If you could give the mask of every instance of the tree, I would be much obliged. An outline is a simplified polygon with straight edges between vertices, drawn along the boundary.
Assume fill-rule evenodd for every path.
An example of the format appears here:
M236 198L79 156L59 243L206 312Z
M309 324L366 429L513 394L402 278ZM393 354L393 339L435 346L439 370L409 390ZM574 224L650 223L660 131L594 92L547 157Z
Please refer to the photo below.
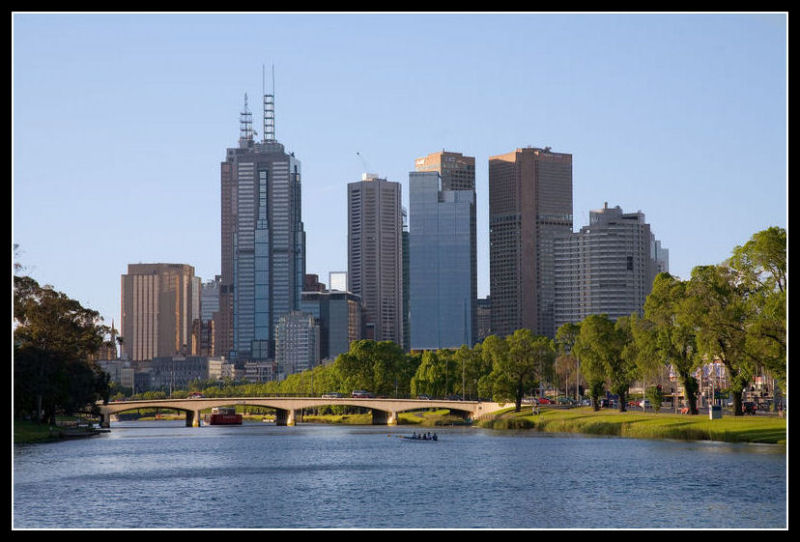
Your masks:
M717 266L699 266L694 268L687 289L688 301L684 306L688 318L697 324L697 342L698 352L708 362L718 360L725 366L731 386L730 390L734 401L734 415L742 415L742 391L755 376L756 366L752 357L746 353L747 335L748 305L743 292L744 285L738 282L735 272L724 264Z
M414 376L411 381L411 393L416 396L422 394L437 397L446 395L445 382L445 366L446 360L441 360L435 351L425 350L421 356L421 361Z
M737 274L737 278L744 291L748 313L746 351L758 365L762 367L776 379L780 388L785 392L786 388L787 362L786 350L787 336L786 320L787 310L787 237L784 228L772 227L755 234L745 245L735 247L729 265Z
M644 317L654 325L648 332L648 340L653 342L639 353L651 357L651 363L663 362L672 366L683 388L690 414L697 414L696 396L698 385L693 373L697 366L699 359L696 355L696 323L686 316L689 314L685 307L688 297L686 292L687 284L667 273L661 273L655 277L652 289L645 302Z
M564 376L565 380L569 381L571 375L577 377L579 370L579 364L578 359L573 350L580 333L580 323L565 323L560 326L556 332L555 344L558 353L558 357L556 361L557 367ZM577 378L575 378L576 398L578 391L578 385Z
M54 424L57 411L71 414L94 404L98 400L109 400L108 377L88 358L103 345L109 332L107 327L100 324L102 320L97 312L83 307L76 301L48 286L41 286L32 278L25 276L14 276L14 393L15 415L32 415L39 421L47 419Z
M551 369L555 356L555 348L552 340L546 337L534 336L529 329L518 329L511 335L507 336L504 340L499 338L492 339L488 347L493 363L493 371L497 376L495 383L495 391L501 400L512 400L515 404L515 411L520 412L522 398L526 392L536 386L546 371ZM484 341L484 350L488 346Z
M482 355L482 343L476 343L473 348L463 345L454 352L453 356L457 366L457 370L460 371L460 394L465 399L470 398L477 399L479 395L478 390L478 383L481 377L491 372L491 365L484 364L484 359Z
M621 318L618 325L605 314L591 315L584 319L580 326L580 332L574 348L581 361L581 366L592 390L592 399L595 410L599 409L597 403L605 382L610 382L610 391L619 396L619 411L626 411L626 394L637 373L634 356L624 352L626 345L632 342L632 334L628 332L629 324L627 318Z
M610 351L606 364L607 375L611 383L612 392L619 396L619 408L622 413L627 409L627 395L631 385L640 375L638 360L640 355L635 338L633 328L638 324L638 318L635 313L628 317L620 317L616 320L614 332L611 336L612 340L608 347Z
M348 352L339 355L334 363L340 381L345 390L363 389L371 391L377 395L393 396L401 383L406 387L406 380L409 376L410 370L407 365L408 361L402 350L396 343L389 341L360 340L352 342Z
M645 392L645 396L650 402L654 410L658 412L664 399L664 396L661 385L657 385L648 387Z

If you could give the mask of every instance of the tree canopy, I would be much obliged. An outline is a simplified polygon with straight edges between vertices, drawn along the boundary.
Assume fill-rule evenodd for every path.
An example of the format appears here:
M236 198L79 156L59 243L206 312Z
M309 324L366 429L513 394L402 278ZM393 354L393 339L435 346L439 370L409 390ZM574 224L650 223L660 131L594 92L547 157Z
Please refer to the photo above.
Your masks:
M15 416L32 416L38 421L47 419L54 424L56 412L71 414L81 410L101 399L108 400L108 376L88 359L105 343L109 331L96 311L82 307L80 303L48 286L41 286L32 278L25 276L14 276L14 396Z

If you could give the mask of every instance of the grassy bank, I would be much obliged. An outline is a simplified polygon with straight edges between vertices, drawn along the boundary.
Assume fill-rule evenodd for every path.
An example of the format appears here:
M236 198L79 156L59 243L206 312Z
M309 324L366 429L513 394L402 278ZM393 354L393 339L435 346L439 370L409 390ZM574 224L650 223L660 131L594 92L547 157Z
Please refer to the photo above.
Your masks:
M479 422L480 427L499 429L532 429L549 432L564 432L637 438L659 438L689 440L708 440L728 442L786 444L786 419L756 416L725 417L711 421L706 415L690 416L686 415L633 412L620 413L614 410L602 410L595 413L590 406L568 410L542 409L539 414L533 414L530 408L525 408L518 414L513 409L499 413L492 419Z
M58 431L47 424L38 424L28 421L14 420L14 444L20 444L40 442L44 442L58 439Z
M13 420L13 440L14 444L22 444L37 443L61 440L65 438L86 437L95 435L98 431L87 426L78 426L74 423L67 422L57 426L51 426L47 424L38 424L30 421L20 420Z

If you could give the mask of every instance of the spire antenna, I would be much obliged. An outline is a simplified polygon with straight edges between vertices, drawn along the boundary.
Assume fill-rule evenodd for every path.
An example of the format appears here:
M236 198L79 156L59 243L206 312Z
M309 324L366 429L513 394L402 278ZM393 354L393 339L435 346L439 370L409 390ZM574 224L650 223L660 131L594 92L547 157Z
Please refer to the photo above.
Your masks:
M245 92L244 99L244 108L240 115L240 143L253 140L252 119L252 113L249 112L248 105L247 95Z
M272 94L266 94L266 90L264 88L263 103L263 128L264 142L275 142L275 117L274 94L274 64L272 67ZM262 64L262 86L265 87L265 68Z

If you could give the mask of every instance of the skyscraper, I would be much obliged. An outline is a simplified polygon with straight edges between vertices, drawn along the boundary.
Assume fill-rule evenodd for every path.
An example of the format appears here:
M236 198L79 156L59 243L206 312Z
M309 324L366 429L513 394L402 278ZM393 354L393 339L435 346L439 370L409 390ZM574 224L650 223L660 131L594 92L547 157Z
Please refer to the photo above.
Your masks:
M554 306L555 295L553 249L554 238L572 233L572 155L552 152L548 146L543 149L528 147L489 158L490 224L490 284L492 331L501 337L512 333L517 329L526 328L536 334L553 337L555 333Z
M171 356L188 352L192 342L192 324L194 319L199 318L199 303L194 302L199 296L199 278L194 276L194 268L188 265L157 263L153 264L128 264L128 273L121 276L122 338L122 358L134 361L150 360L156 357Z
M473 190L440 190L440 176L436 171L426 172L413 172L409 174L410 220L409 230L411 349L457 348L463 345L472 346L474 337L475 308L474 287L476 281L473 254L474 238L475 194Z
M607 202L602 209L591 211L589 224L577 232L555 240L556 299L555 322L556 328L566 322L579 322L591 314L605 314L614 319L634 313L642 314L645 301L652 288L653 281L657 272L668 270L668 263L664 258L664 250L656 240L642 212L624 213L620 207L609 208Z
M415 170L419 172L437 172L440 177L440 188L441 192L450 191L471 191L473 195L473 203L470 216L470 252L471 294L473 307L470 325L472 341L477 335L477 312L473 309L477 299L477 224L476 219L477 197L475 193L475 158L458 153L443 150L439 152L432 153L415 161Z
M300 161L274 138L274 95L264 95L264 139L256 143L246 96L245 106L240 118L239 147L227 149L226 160L221 163L221 258L220 317L217 323L217 353L236 360L256 360L275 359L275 326L282 315L299 308L305 270L305 235L301 214L301 186Z
M475 157L464 156L460 153L443 151L432 153L415 161L415 170L420 172L433 171L438 172L441 178L441 191L456 190L475 190Z
M365 310L366 338L382 341L391 341L403 346L403 268L401 184L380 178L376 175L364 173L361 181L348 183L348 290L361 297Z
M328 291L302 292L302 310L313 315L319 321L320 333L320 359L335 359L339 354L349 352L351 342L363 339L363 328L362 307L360 298L353 293L342 290L326 290Z
M275 360L277 364L279 373L287 375L311 369L319 363L320 357L320 326L318 320L311 314L300 311L293 311L281 315L276 326L276 353Z

